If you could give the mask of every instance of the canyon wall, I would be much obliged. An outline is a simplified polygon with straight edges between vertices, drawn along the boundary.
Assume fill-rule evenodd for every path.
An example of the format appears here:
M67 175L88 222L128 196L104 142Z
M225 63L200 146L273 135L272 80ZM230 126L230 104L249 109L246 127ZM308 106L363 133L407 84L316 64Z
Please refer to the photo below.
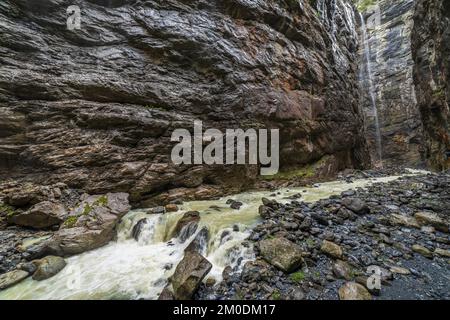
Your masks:
M362 98L362 103L364 110L367 136L373 162L380 162L380 156L384 165L399 165L418 166L423 164L423 129L420 112L417 101L413 77L414 63L411 48L411 40L414 23L415 0L381 0L367 8L363 15L367 25L368 60L362 44L360 48L360 67ZM371 65L371 76L375 94L376 114L369 95L369 79L367 59ZM376 117L378 115L378 129Z
M414 62L414 76L419 108L424 128L424 154L428 165L438 170L450 169L450 114L449 109L450 85L450 2L446 0L429 1L423 0L417 0L414 18L415 23L413 32L412 43Z
M131 193L131 201L143 205L183 198L207 198L251 188L258 180L259 169L252 166L175 166L170 162L171 134L176 127L192 130L194 119L203 120L205 128L280 128L280 169L286 171L313 166L313 175L330 176L344 168L362 168L368 165L357 82L357 44L351 7L346 1L214 0L159 0L149 1L105 0L71 1L81 8L81 30L67 30L67 2L60 0L5 0L0 3L0 175L1 181L26 180L44 184L59 182L94 193L123 191Z

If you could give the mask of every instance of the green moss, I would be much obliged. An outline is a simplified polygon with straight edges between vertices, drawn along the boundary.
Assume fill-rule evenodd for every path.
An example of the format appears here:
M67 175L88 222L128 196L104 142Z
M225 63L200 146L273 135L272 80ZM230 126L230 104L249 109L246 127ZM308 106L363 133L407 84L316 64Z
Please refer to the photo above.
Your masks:
M444 88L440 88L436 89L433 93L433 97L436 99L444 98L445 96L445 92Z
M104 207L108 205L108 199L106 195L104 195L102 196L96 200L93 204L93 206L100 206Z
M304 272L300 271L295 273L294 273L289 276L292 281L298 284L298 283L302 282L305 278L305 276Z
M78 216L71 216L67 218L64 223L63 226L67 228L73 228L78 220Z
M88 214L92 211L93 207L91 207L88 203L86 204L85 204L82 214L83 215L90 215Z
M364 12L368 10L369 8L377 3L377 0L353 0L353 2L357 8L359 12Z
M5 213L8 218L12 217L13 216L18 213L14 210L14 208L8 205L1 202L0 205L0 211L1 213Z
M317 175L317 170L323 166L328 160L329 156L325 156L316 162L305 166L300 168L297 168L279 172L275 175L269 176L263 176L262 178L266 180L291 180L295 178L304 178L302 179L312 178Z
M314 247L316 244L315 240L311 238L307 238L305 242L308 247Z
M274 300L280 300L281 298L281 292L280 294L279 290L276 290L272 293L271 298Z

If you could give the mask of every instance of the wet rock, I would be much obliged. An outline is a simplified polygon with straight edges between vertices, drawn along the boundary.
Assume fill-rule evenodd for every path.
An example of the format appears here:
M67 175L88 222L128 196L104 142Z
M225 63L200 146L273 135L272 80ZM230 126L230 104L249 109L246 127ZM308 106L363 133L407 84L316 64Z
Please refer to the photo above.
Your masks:
M21 263L17 265L17 269L19 269L28 272L30 274L32 274L36 271L37 267L33 262L24 262L26 263Z
M303 262L302 253L301 249L294 243L284 238L275 238L271 239L263 240L259 242L259 247L261 255L267 262L287 273L290 273L300 268Z
M171 290L169 285L167 286L166 286L160 294L158 300L175 300L175 298L173 292Z
M139 220L134 226L131 233L133 238L137 241L139 240L139 237L141 233L144 226L148 224L148 220L146 218L142 218L144 219Z
M416 244L412 246L412 250L417 253L418 253L427 258L433 259L433 253L429 250L423 246L421 245Z
M332 270L334 275L339 279L351 280L354 277L352 267L346 262L341 260L337 260L333 265Z
M184 257L177 266L174 273L170 279L173 289L174 297L178 300L187 300L192 298L203 280L212 268L212 264L202 256L195 252L189 251L186 252Z
M408 269L396 266L394 266L390 268L390 270L391 272L396 274L407 275L411 274L411 271Z
M58 273L66 266L66 262L63 258L55 256L48 256L38 260L34 260L32 263L36 265L36 270L32 277L34 281L35 280L41 281L52 277Z
M450 258L450 250L445 250L440 248L436 248L434 252L434 254L435 254L442 257L446 257Z
M168 212L177 212L179 209L177 205L175 204L167 204L165 207L165 211Z
M421 227L420 226L415 218L399 214L391 214L388 219L391 225L398 226L403 226L411 228L415 228L419 229Z
M23 270L15 270L0 275L0 290L2 290L12 286L18 283L29 276L29 273Z
M147 214L164 214L166 212L166 208L162 206L160 206L152 208L147 211Z
M77 254L104 246L114 238L116 234L115 228L120 219L131 209L128 200L128 194L124 193L110 193L103 196L89 196L84 200L72 211L71 211L59 230L53 234L51 238L27 249L30 254L30 259L40 258L49 255L53 255L65 257Z
M367 214L370 213L370 210L366 203L362 200L357 198L346 198L342 200L342 204L348 209L359 215Z
M371 294L368 291L365 287L358 283L352 282L348 282L344 284L344 285L340 287L338 292L339 294L339 299L342 300L371 300L372 298Z
M239 210L240 208L243 204L242 202L237 201L233 201L230 206L231 209Z
M216 284L216 280L213 278L208 278L205 283L206 286L208 287L212 287Z
M25 212L14 215L8 219L8 223L26 227L29 227L38 229L47 228L54 225L58 225L62 223L64 219L67 214L66 210L62 204L48 201L45 201L38 203Z
M270 208L264 205L260 205L262 206L259 206L258 212L261 218L266 219L270 217Z
M320 250L326 254L333 258L337 258L338 259L342 258L343 254L343 252L342 248L338 245L332 242L325 240L322 243Z
M190 211L185 213L182 217L177 223L171 237L178 237L182 242L186 241L189 237L193 235L197 229L199 221L200 221L200 213L197 211Z
M430 225L442 232L444 232L448 233L449 232L449 228L448 223L447 223L436 214L431 212L428 212L422 211L421 212L417 212L414 216L420 225Z

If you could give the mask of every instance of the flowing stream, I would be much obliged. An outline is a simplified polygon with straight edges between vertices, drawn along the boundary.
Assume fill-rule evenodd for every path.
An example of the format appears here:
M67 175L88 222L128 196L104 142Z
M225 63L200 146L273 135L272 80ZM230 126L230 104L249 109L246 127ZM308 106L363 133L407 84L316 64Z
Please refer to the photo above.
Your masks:
M349 183L342 181L337 181L318 184L313 187L281 189L276 191L276 195L271 191L246 192L217 200L185 202L179 212L162 214L146 214L145 210L133 210L124 217L118 227L117 239L104 247L66 259L67 265L61 272L49 279L42 281L36 281L29 278L6 290L0 291L0 299L156 299L167 283L168 277L172 275L178 262L183 258L183 251L196 235L204 227L208 228L210 235L209 242L204 244L203 254L214 266L206 278L214 278L220 282L223 269L230 265L234 271L240 271L246 261L254 259L253 249L250 243L244 245L252 227L259 221L258 208L261 204L261 198L265 197L286 203L291 201L289 198L300 193L302 202L314 202L348 190L366 186L380 182L385 183L399 178L399 175L389 177L362 179ZM184 242L177 238L169 239L172 231L184 212L193 210L199 211L201 215L200 225L192 236ZM143 218L147 218L147 223L141 232L137 242L131 235L133 227ZM225 203L230 198L245 204L238 210L232 209ZM410 174L417 174L415 170Z

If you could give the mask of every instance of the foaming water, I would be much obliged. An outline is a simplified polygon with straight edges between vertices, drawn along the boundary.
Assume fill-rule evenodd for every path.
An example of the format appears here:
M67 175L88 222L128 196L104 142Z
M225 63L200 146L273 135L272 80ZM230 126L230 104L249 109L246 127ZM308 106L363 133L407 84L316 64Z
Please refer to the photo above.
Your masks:
M173 274L176 266L184 255L184 250L203 228L207 228L209 232L209 240L202 245L203 255L213 264L213 268L206 278L215 278L217 282L221 280L223 269L230 265L235 272L241 270L245 262L254 259L252 244L245 242L251 232L251 228L259 221L258 210L263 196L283 203L290 202L288 198L301 193L301 201L312 202L323 199L350 189L365 187L378 182L388 182L397 179L401 176L363 179L348 183L341 181L323 183L310 188L292 188L276 190L276 195L269 191L246 192L217 200L186 202L179 212L160 215L146 214L144 210L134 210L124 217L118 227L117 239L104 247L66 259L67 265L61 272L49 279L42 281L35 281L29 278L6 290L0 291L0 299L156 299L167 283L167 279ZM199 226L194 234L190 238L183 242L176 238L169 239L177 223L186 211L200 211L201 218ZM147 219L137 241L132 237L132 229L141 219ZM232 209L225 203L229 198L242 202L243 206L238 210ZM411 171L411 175L425 173L421 171Z

